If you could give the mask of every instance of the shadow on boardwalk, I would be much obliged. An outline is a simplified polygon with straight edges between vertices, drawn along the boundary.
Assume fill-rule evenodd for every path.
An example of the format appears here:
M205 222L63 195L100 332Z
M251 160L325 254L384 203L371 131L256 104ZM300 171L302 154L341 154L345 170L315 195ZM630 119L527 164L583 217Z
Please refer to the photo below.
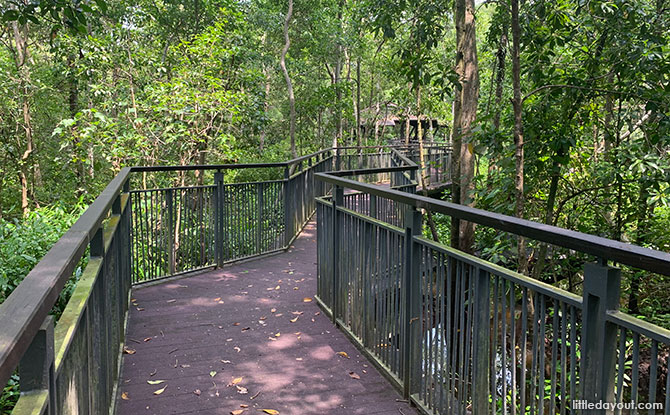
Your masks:
M126 347L131 354L124 354L117 409L117 414L226 414L246 408L245 414L262 414L261 409L275 409L281 414L416 414L393 388L319 310L312 298L316 290L316 233L313 221L305 229L289 252L194 276L133 290ZM147 381L165 381L152 385Z

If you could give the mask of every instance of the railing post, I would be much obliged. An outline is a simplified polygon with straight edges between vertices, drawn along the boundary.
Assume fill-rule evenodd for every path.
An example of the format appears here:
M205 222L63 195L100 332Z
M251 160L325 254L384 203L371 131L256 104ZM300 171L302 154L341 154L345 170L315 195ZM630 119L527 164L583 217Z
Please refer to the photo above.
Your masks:
M174 275L176 270L175 249L175 240L174 236L175 232L174 227L174 220L173 209L174 205L173 196L173 190L169 188L166 192L166 206L168 217L167 223L168 229L167 241L168 247L168 271L170 275Z
M292 211L291 207L293 196L293 190L290 185L291 183L289 166L286 166L284 172L284 184L283 188L284 210L285 239L284 247L288 250L290 242L292 238L293 229L292 222Z
M45 320L23 356L19 365L20 389L22 395L33 392L48 391L48 407L45 414L52 415L57 414L55 381L54 370L54 325L53 316L48 316Z
M332 290L332 321L335 322L339 315L340 290L339 261L339 244L341 232L339 216L337 208L343 204L344 189L340 186L334 185L333 189L332 204L332 256L332 281L333 285Z
M580 383L583 392L582 398L589 402L614 402L614 373L616 357L617 330L615 325L607 322L607 311L619 309L621 276L620 269L606 266L606 263L591 263L585 265L584 272L583 299L583 322ZM594 412L604 414L605 409Z
M257 185L257 214L258 218L257 225L257 254L263 253L263 211L264 203L263 199L264 187L264 183L260 181Z
M473 415L487 414L489 410L489 395L488 390L490 383L490 324L491 320L490 313L490 276L488 272L483 270L479 270L476 277L475 296L474 310L477 310L474 317L474 333L473 344L475 345L473 353Z
M375 195L370 194L369 197L370 197L369 202L369 216L373 218L378 218L377 209L377 196Z
M223 267L224 259L224 185L224 177L222 171L218 171L214 174L215 190L215 243L217 267Z
M420 249L414 242L413 237L421 234L422 218L421 214L415 207L409 207L405 215L405 231L404 266L402 289L403 293L403 309L400 315L404 315L403 324L403 345L402 349L403 363L403 394L406 400L419 389L421 377L420 371L421 365L421 328L422 324L421 307L421 283L420 266L421 254Z

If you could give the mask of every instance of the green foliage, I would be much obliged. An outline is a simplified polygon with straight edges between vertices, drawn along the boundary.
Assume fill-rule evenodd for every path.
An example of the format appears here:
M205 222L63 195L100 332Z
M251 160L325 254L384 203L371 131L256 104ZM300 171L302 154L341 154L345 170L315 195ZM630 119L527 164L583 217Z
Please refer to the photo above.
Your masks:
M64 234L80 215L86 207L84 204L79 204L73 208L56 205L35 210L22 220L0 220L0 303L5 299L47 252L52 245ZM54 311L57 316L61 313L74 288L78 275L82 271L78 270L61 294Z

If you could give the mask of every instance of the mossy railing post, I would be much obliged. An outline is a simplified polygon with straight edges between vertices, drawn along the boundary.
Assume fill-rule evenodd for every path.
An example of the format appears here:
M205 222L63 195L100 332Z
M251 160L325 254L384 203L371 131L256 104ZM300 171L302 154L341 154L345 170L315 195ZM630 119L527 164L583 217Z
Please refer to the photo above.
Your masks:
M35 399L39 401L43 398L40 394L48 393L48 398L42 404L46 403L46 408L42 408L44 414L53 415L57 414L55 383L54 366L54 321L53 316L48 316L44 321L37 334L33 339L21 360L19 366L20 388L22 396L35 395ZM36 410L41 405L37 404L34 406L26 405L26 409ZM26 413L19 407L17 407L17 413L21 414Z
M168 271L170 275L174 275L176 269L175 246L175 242L174 238L175 234L174 225L174 217L173 213L174 203L173 190L169 188L166 192L166 203L168 231L167 235L168 265Z
M332 236L333 240L332 245L332 294L333 296L331 306L332 321L335 323L340 314L340 298L341 298L339 278L339 262L340 228L339 213L337 207L343 205L344 195L344 189L340 186L333 186L332 205L332 218L333 222L332 229Z
M406 399L419 390L421 378L421 328L422 324L421 311L421 277L420 272L421 248L414 241L414 236L421 235L422 227L422 215L415 207L409 207L405 215L404 266L402 290L403 294L403 305L400 315L404 315L402 331L403 345L402 349L403 365L403 394Z
M588 402L595 403L600 401L607 402L614 402L615 366L617 351L617 326L607 321L607 312L619 310L621 275L619 268L608 267L605 263L585 264L584 272L583 307L583 332L581 356L581 367L580 379L587 380L580 385L583 391L582 398ZM605 409L593 413L605 413Z
M256 250L256 254L259 255L263 252L263 214L264 200L263 196L264 188L264 183L260 181L257 185L257 209Z
M219 268L223 267L225 257L224 252L224 205L225 201L224 196L224 177L222 171L217 171L214 175L215 187L215 235L216 263Z
M293 190L291 184L290 173L290 169L287 165L284 170L283 195L284 207L283 205L284 215L285 239L284 244L285 248L289 248L290 243L292 238L293 224L292 223L293 213L291 209L292 205L293 194Z

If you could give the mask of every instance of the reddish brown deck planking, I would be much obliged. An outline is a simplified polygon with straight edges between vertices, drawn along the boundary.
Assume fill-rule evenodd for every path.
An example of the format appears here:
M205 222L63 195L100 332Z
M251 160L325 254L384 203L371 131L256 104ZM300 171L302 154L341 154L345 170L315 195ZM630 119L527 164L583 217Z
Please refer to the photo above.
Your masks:
M316 288L316 237L314 224L310 222L289 252L161 284L134 289L132 296L138 306L131 306L125 346L134 350L135 354L124 354L117 409L119 415L152 414L228 414L248 404L244 414L262 414L261 409L275 409L282 415L333 414L416 414L393 388L372 366L318 308L315 302L303 302L304 297L313 298ZM236 385L228 386L238 377L243 379ZM146 382L157 380L165 382L153 385ZM360 375L360 379L351 378L350 372ZM341 357L337 352L345 352L350 358ZM166 386L158 396L153 393ZM237 386L247 389L244 395Z

